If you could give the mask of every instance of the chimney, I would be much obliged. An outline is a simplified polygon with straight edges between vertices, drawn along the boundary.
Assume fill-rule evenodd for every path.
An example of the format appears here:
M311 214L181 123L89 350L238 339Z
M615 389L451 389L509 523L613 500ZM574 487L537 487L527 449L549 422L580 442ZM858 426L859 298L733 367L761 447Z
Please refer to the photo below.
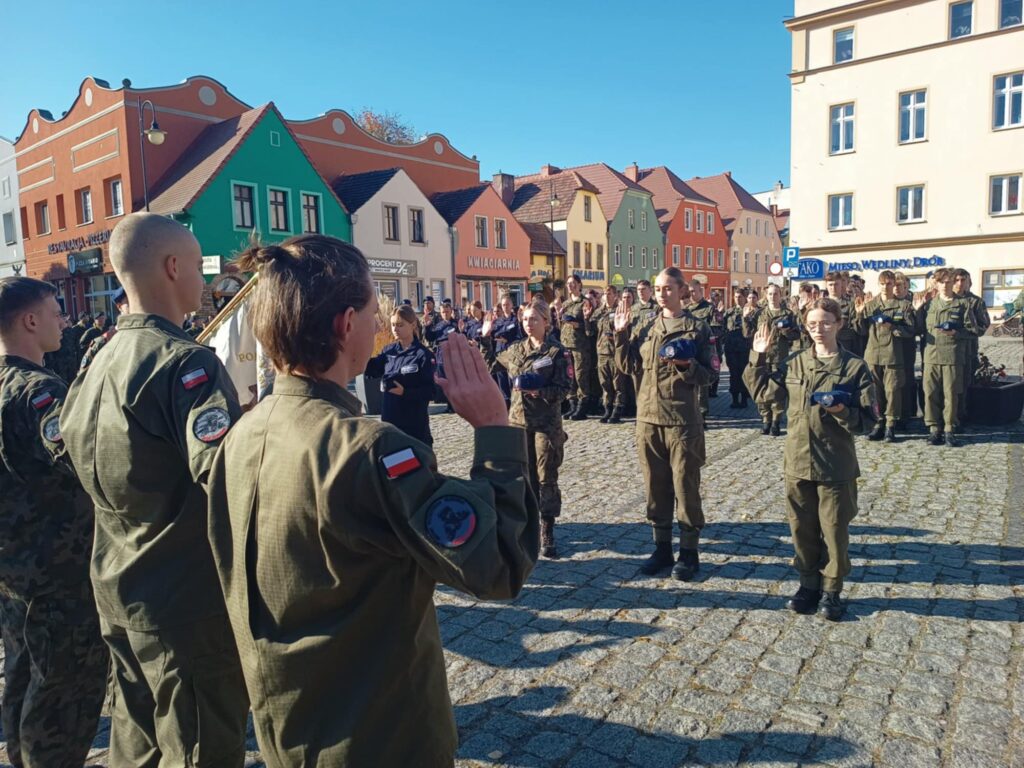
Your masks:
M728 170L724 172L724 174L726 177L731 178L731 171L728 171Z
M541 167L540 174L541 176L546 177L553 175L559 172L561 170L557 167L549 164L545 164L545 165Z
M634 160L634 162L624 170L624 175L629 179L634 182L638 182L639 176L639 169L637 164Z
M772 202L769 207L772 217L778 217L778 206L776 202Z
M511 206L514 196L515 191L514 186L514 177L510 174L499 172L493 176L491 185L501 198L503 202L506 206Z

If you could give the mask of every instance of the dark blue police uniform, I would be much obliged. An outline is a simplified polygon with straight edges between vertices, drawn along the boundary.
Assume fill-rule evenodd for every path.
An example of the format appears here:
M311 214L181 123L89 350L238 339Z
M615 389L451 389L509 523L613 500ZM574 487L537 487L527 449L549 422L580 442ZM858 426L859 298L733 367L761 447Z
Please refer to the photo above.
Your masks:
M382 421L392 424L411 436L429 445L433 443L429 422L429 404L434 392L434 380L435 362L433 353L417 339L404 350L398 342L389 345L377 356L369 360L366 369L366 376L380 377L382 393L381 415ZM396 383L401 385L404 391L402 395L392 394L391 389Z

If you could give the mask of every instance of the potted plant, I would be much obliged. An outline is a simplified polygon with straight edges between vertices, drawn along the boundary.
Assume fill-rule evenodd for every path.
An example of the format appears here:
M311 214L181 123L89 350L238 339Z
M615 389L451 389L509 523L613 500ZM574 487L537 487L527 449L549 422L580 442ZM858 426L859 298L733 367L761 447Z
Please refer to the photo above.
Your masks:
M377 329L374 340L373 356L380 354L384 348L394 341L391 331L391 315L395 307L393 301L388 296L379 296L379 301L377 313ZM380 388L381 378L371 377L361 374L356 379L356 393L363 405L365 415L381 415L381 398L382 394Z
M985 355L979 355L980 364L967 391L967 410L970 420L975 423L990 425L1005 424L1020 420L1024 404L1024 378L1006 375L1005 366L994 366Z

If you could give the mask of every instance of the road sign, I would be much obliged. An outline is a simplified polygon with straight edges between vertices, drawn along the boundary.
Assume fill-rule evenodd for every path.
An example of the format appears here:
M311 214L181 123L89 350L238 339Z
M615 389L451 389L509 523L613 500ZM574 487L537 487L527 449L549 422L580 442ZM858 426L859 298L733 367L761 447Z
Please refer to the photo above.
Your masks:
M782 275L783 270L783 265L779 262L772 262L769 267L769 273L774 276Z
M825 274L825 266L824 262L818 259L800 259L798 263L798 279L802 280L823 279Z
M770 285L776 285L780 287L784 287L785 282L785 278L781 276L769 276L767 279L767 283Z
M798 247L786 247L783 251L783 267L789 267L796 268L800 260L799 256L800 248Z

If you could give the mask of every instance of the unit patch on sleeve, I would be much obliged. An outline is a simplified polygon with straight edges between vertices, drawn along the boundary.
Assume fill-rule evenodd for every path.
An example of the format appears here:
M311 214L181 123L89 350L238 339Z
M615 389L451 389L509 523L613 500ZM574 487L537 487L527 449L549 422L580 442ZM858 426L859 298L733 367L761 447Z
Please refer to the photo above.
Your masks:
M32 398L30 402L36 410L42 410L44 409L54 402L54 398L49 391L46 391Z
M404 449L387 455L380 459L389 479L397 479L421 467L420 462L411 448Z
M198 368L184 374L180 380L185 390L190 390L201 385L209 380L206 372L204 368Z
M231 418L227 411L218 407L212 407L201 412L196 418L193 425L193 433L197 439L205 443L212 443L225 435L231 425Z
M434 501L427 510L425 525L427 534L434 543L444 548L457 548L463 545L473 536L477 523L476 511L466 499L456 496L444 496Z
M58 416L54 416L43 423L43 434L46 440L52 443L57 443L62 442L62 436L60 428Z

